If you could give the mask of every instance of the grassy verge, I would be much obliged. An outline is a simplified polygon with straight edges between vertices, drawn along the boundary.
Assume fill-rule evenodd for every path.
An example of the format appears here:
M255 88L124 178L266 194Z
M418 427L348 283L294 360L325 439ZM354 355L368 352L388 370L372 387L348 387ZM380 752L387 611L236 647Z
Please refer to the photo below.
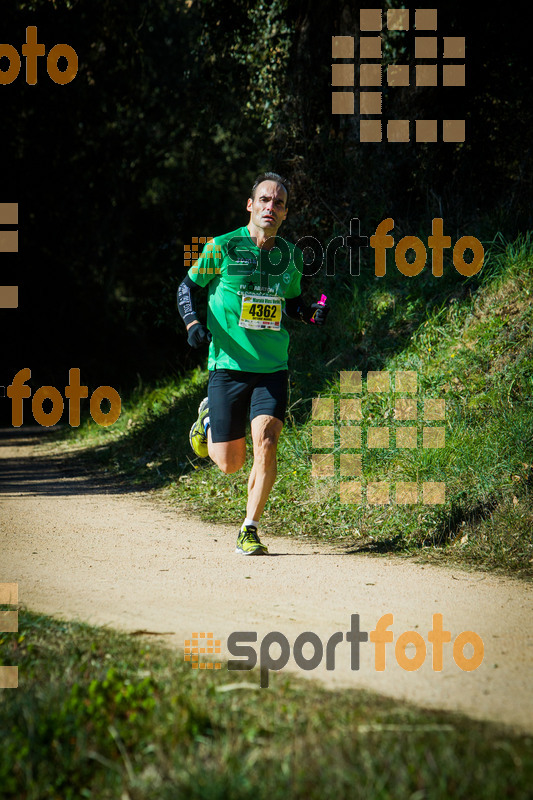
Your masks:
M385 283L366 277L357 285L338 275L329 291L333 309L330 325L318 332L294 325L292 339L292 375L288 419L279 447L279 475L264 516L265 527L273 533L341 540L356 550L371 552L424 553L424 557L503 570L527 577L533 574L533 248L527 237L505 247L493 245L484 270L475 280L436 283L430 276L410 281L398 273ZM137 392L125 402L122 417L110 431L89 423L76 436L94 445L102 464L154 485L168 486L175 500L208 519L218 520L223 507L225 522L241 523L246 501L246 482L242 473L226 477L208 462L192 459L186 436L199 401L205 394L207 373L198 371L179 382L171 380ZM336 411L334 442L335 477L311 477L312 429L311 406L313 396L341 399L339 370L362 370L364 378L361 396L363 421L349 424L361 425L363 450L341 450L339 415ZM346 479L340 472L341 456L360 452L363 459L363 493L369 482L389 481L389 504L342 503L338 487ZM405 422L395 418L396 397L393 393L395 373L404 370L417 372L417 420ZM379 394L366 393L366 371L383 370L391 375L391 389ZM422 504L424 482L445 482L445 503ZM368 427L388 427L390 439L387 449L366 448ZM418 504L397 504L395 490L399 481L416 484ZM446 419L440 422L423 419L426 400L445 399ZM445 428L444 447L423 448L424 428ZM398 428L415 427L418 445L415 449L397 446Z
M19 666L19 689L0 691L0 709L3 733L0 761L1 796L6 800L77 800L81 798L146 800L154 798L269 798L418 798L529 798L533 775L531 738L514 735L494 725L475 722L456 715L426 711L361 691L329 692L310 682L272 674L270 688L259 691L257 673L192 670L179 655L147 640L71 622L63 622L21 611L18 633L0 635L0 663Z

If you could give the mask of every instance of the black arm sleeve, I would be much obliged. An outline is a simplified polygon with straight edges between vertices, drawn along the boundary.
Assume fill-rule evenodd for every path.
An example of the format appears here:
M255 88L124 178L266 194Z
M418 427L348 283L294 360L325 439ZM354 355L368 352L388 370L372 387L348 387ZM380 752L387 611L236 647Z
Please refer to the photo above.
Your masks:
M297 297L285 299L285 312L289 317L308 323L314 311L304 302L302 294Z
M194 292L200 288L197 284L193 282L187 274L186 276L178 288L177 297L178 311L186 326L188 324L197 318L197 314L195 308L195 304L192 297L191 290Z

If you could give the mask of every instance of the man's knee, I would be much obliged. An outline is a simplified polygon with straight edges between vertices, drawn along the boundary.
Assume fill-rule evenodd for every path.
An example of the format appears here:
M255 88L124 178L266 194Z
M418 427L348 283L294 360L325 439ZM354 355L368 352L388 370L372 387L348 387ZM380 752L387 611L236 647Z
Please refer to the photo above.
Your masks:
M245 462L245 458L240 456L234 456L232 457L226 457L222 459L217 460L217 464L222 471L226 474L231 474L236 472L241 469Z
M258 449L262 450L266 454L275 455L277 448L279 438L279 434L271 433L266 433L258 440L257 445Z
M254 435L254 450L256 456L261 456L266 459L271 459L275 458L279 439L282 427L282 423L277 420L271 420L268 424L259 426Z

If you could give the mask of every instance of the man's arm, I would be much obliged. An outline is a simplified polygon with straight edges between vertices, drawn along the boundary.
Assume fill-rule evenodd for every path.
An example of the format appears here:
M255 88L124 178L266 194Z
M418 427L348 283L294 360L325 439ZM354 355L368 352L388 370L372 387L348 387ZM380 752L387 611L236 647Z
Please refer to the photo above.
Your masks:
M211 340L211 335L205 326L198 321L195 305L192 293L201 288L187 275L178 288L177 297L178 309L179 313L185 324L188 332L188 342L190 346L196 348Z
M178 288L177 297L178 311L185 324L187 329L193 324L198 321L192 294L192 291L199 289L198 285L193 282L187 274Z
M293 252L293 256L296 268L293 273L285 297L285 311L289 317L299 320L307 324L311 322L319 326L324 325L330 309L327 305L321 303L313 303L309 305L305 302L301 290L301 278L304 273L304 259L302 250L296 246Z

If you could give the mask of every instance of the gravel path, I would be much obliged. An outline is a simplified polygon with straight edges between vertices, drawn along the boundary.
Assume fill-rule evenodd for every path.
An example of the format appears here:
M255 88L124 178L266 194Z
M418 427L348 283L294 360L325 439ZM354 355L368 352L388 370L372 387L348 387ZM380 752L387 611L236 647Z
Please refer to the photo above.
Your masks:
M533 586L508 578L417 564L410 560L352 555L341 548L271 537L265 529L260 534L271 550L270 558L248 558L234 554L236 527L208 524L181 516L153 494L115 485L103 474L87 472L75 454L47 453L39 443L45 436L35 428L0 430L0 582L19 583L19 601L29 609L129 631L143 630L162 633L167 643L180 649L193 632L211 632L222 641L222 657L231 657L226 648L227 637L234 631L257 631L256 651L259 657L262 638L271 631L280 631L292 646L300 632L314 631L324 644L324 658L314 671L302 671L291 657L285 668L305 677L318 679L333 687L367 688L428 707L460 711L477 718L500 721L526 731L533 731L533 644L531 633ZM348 632L353 614L359 614L361 631L372 632L382 615L393 613L394 642L385 645L386 665L382 672L374 669L375 645L368 641L360 645L360 670L351 669L351 646L345 639L336 646L335 670L326 670L325 643L335 631ZM464 671L455 664L452 643L443 645L443 670L434 672L428 634L435 613L443 614L444 629L451 632L452 642L463 631L475 631L484 641L483 663L475 671ZM404 670L396 661L395 642L404 631L415 631L423 637L427 648L426 659L417 671ZM409 659L417 654L414 644L404 650ZM304 645L303 657L312 657L313 646ZM275 659L281 650L273 643L270 653ZM473 655L472 645L465 645L464 657ZM255 672L244 679L260 680Z

